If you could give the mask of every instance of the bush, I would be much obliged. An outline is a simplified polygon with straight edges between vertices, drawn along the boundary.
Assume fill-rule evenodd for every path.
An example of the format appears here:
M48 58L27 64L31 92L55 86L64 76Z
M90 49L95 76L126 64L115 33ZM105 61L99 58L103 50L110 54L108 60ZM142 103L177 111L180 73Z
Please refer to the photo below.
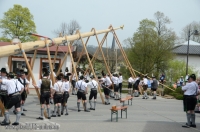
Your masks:
M175 91L173 91L167 88L165 88L164 91L164 95L167 95L165 94L170 95L172 96L178 100L183 100L183 92L181 88L176 88ZM170 87L170 88L174 89L171 87Z
M176 94L175 98L178 100L183 100L183 95L181 94Z
M174 92L173 91L167 88L164 88L164 95L168 94L169 96L170 94L170 93Z

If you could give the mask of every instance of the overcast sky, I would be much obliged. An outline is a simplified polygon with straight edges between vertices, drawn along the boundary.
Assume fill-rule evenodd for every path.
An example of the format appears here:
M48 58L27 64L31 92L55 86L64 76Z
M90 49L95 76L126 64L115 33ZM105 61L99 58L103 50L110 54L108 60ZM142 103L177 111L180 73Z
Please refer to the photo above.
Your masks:
M36 25L36 29L39 34L47 36L54 38L53 30L59 28L60 24L63 22L69 23L68 22L73 19L77 20L81 26L81 32L87 32L91 30L91 28L96 28L96 30L100 30L105 29L111 24L115 27L125 24L124 30L118 30L117 34L121 42L122 41L127 38L132 36L137 29L141 20L146 18L150 19L154 19L154 13L158 11L162 12L171 19L172 23L168 27L172 28L178 35L180 35L182 28L186 25L194 21L200 22L200 0L0 0L0 19L4 18L3 17L3 13L5 12L15 4L19 4L24 7L28 7L31 13L34 17L34 21ZM111 46L112 40L112 36L110 33L107 44ZM96 44L94 37L89 41L89 45ZM101 40L102 35L100 35Z

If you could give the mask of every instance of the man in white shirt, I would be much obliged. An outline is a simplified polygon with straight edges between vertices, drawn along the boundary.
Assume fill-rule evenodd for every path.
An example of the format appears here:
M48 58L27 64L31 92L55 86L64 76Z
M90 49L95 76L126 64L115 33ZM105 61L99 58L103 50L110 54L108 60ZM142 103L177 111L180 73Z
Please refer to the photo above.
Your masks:
M76 76L75 72L72 76L71 85L72 83L72 95L76 95L77 93L75 88L76 82Z
M1 122L1 125L8 125L10 124L9 117L9 109L13 107L14 105L16 109L16 121L11 125L19 125L19 120L21 115L21 111L20 107L21 103L21 93L23 92L24 88L24 86L16 79L14 79L15 74L11 72L7 75L9 76L8 78L10 79L2 79L1 78L0 83L5 84L7 89L8 95L8 99L7 103L5 107L5 111L4 118L5 118L3 122Z
M109 99L109 95L111 90L109 89L112 87L112 83L109 77L107 76L105 75L107 74L103 74L103 78L102 81L103 79L102 86L104 90L105 97L106 101L105 100L105 105L109 105L110 104Z
M82 111L80 109L80 102L82 98L83 102L85 112L90 112L87 108L87 101L86 97L87 91L87 83L85 83L83 79L84 79L84 76L80 76L80 80L76 82L76 84L75 88L78 90L77 95L78 100L77 101L78 112Z
M121 98L122 88L123 77L121 73L119 73L119 88L120 96Z
M93 79L87 84L89 85L91 90L90 93L89 100L90 106L90 110L95 110L96 104L97 94L98 84L95 80L93 75L89 78ZM92 107L92 99L94 96L94 107Z
M128 94L131 94L132 96L132 89L134 81L134 80L131 74L130 75L130 76L128 80Z
M194 110L197 102L197 98L195 97L199 94L199 90L198 85L195 81L196 81L196 76L195 74L191 74L188 79L188 83L184 86L182 87L182 91L184 91L184 100L183 98L184 106L184 110L186 113L187 118L187 122L186 125L181 126L183 127L192 127L196 128L195 119L195 114Z
M114 86L114 93L115 91L114 96L115 100L119 100L118 90L119 88L119 79L117 74L116 73L114 74L113 75L111 78L113 82Z
M49 102L50 98L52 95L52 91L53 85L52 87L52 82L49 78L49 72L46 70L44 74L42 79L39 80L37 85L35 84L33 84L34 87L38 89L40 89L40 100L41 110L40 117L36 118L42 120L44 119L44 108L46 104L47 109L48 119L51 119L50 107Z
M24 90L21 95L21 115L25 116L25 115L24 112L23 114L25 101L27 97L28 86L30 82L26 79L26 76L24 72L21 72L20 74L20 78L19 76L18 81L24 86Z
M61 115L61 105L64 91L65 87L65 83L63 81L62 83L62 78L61 78L63 74L61 72L60 75L57 76L56 79L57 82L55 83L53 89L53 94L52 92L54 99L54 112L52 116L52 117L56 117L57 109L58 111L58 117L62 116Z
M143 79L143 90L144 94L142 99L148 99L149 98L147 94L148 83L147 76L146 74Z
M1 83L0 86L0 99L4 105L5 108L8 99L7 94L7 89L5 84ZM7 81L7 73L6 68L1 68L1 74L0 79L3 79L1 80L6 79Z
M69 76L64 76L64 80L63 80L65 88L64 86L64 92L62 102L62 109L61 114L62 116L65 108L66 110L66 114L64 115L68 115L68 108L67 103L69 96L70 91Z

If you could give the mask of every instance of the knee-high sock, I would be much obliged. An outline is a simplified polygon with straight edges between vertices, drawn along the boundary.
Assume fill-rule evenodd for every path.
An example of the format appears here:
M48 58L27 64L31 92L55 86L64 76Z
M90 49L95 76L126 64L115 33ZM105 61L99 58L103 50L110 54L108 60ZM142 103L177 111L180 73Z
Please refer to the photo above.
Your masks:
M85 110L87 110L87 102L84 102Z
M93 101L89 100L90 106L90 108L94 108L92 106L92 102Z
M191 119L192 125L195 125L195 114L191 114Z
M41 108L41 117L43 117L44 113L44 108Z
M57 111L57 107L58 106L54 105L54 111L53 115L56 115Z
M79 111L80 109L80 102L77 102L77 105Z
M21 113L23 113L24 108L24 104L21 104Z
M96 106L96 101L94 101L94 110Z
M68 108L66 104L65 109L66 107L66 113L68 113Z
M20 122L19 121L21 115L21 111L17 111L16 116L16 122Z
M5 122L7 122L8 124L9 120L9 112L5 112L4 114L5 120L4 118Z
M156 93L154 93L154 97L156 97Z
M58 108L58 115L61 115L61 105L59 105Z
M65 106L62 106L62 109L61 111L63 114Z
M190 125L191 125L191 114L190 113L186 113L187 119L187 124Z
M47 108L47 113L49 118L51 116L50 113L50 108Z
M107 97L107 103L111 103L109 101L109 97Z

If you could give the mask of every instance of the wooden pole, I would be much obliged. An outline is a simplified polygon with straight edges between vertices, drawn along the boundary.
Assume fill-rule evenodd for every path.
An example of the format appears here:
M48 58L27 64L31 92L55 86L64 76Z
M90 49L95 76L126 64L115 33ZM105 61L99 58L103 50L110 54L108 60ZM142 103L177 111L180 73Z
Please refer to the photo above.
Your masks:
M29 63L26 55L24 50L23 49L22 45L23 44L19 43L19 46L21 50L26 63L28 69L30 73L33 83L33 84L37 84L36 83L34 76L32 72L31 67ZM35 88L39 101L40 99L40 94L38 89L36 88ZM47 116L48 118L46 110L44 110L44 115L47 119Z
M58 69L56 76L58 76L60 74L60 70L62 67L67 58L68 54L68 50L67 50L63 59Z
M31 64L31 70L33 70L33 68L35 61L37 53L37 50L35 50L34 53L32 60L30 66ZM28 74L28 77L27 77L30 82L30 71Z
M99 51L100 51L99 47L98 47L95 52L91 60L92 64L93 62L96 58L97 56ZM100 44L100 48L102 48L103 44L105 41L107 37L108 33L105 33L105 34ZM89 66L85 71L84 76L86 74L89 69ZM109 28L110 28L110 27L109 26Z
M55 63L57 56L59 45L57 45L55 54L53 64L52 66L54 67L55 65Z
M93 66L89 57L89 55L87 51L87 49L85 45L82 37L81 38L81 34L79 31L79 35L84 49L86 53L87 58L90 66L93 74L97 82L98 82L98 80L96 74L95 74ZM102 102L104 105L105 103L103 96L101 92L101 89L99 85L98 84L98 88Z

